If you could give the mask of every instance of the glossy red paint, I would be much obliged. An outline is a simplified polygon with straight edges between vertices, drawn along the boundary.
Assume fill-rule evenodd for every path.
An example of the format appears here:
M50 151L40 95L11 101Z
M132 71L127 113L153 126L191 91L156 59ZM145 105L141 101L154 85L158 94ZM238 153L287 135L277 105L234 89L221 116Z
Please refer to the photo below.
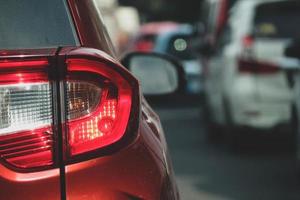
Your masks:
M108 34L106 28L101 19L100 14L95 1L89 0L68 0L70 9L74 22L80 42L80 46L89 47L102 50L113 56L115 55L115 51Z
M49 72L49 79L53 86L53 92L64 91L64 85L67 80L68 69L66 64L68 59L79 59L93 61L92 62L109 64L108 77L115 73L122 77L128 82L128 86L123 84L119 87L130 87L133 93L127 94L131 97L130 114L125 133L112 143L95 150L86 152L74 157L68 154L68 145L66 107L66 98L62 92L57 96L53 96L54 108L54 127L55 137L54 168L35 169L31 171L25 171L10 168L0 163L0 199L11 200L21 199L28 200L38 200L42 199L49 200L63 199L74 200L109 200L113 199L120 200L140 199L151 200L180 200L173 172L163 131L158 117L140 94L138 82L120 63L115 57L113 48L94 1L90 0L67 0L70 11L81 46L91 48L70 47L59 49L4 51L0 51L0 60L19 59L24 62L24 59L38 60L42 58L49 62L49 70L54 66L58 73ZM93 70L101 70L100 65ZM38 65L38 61L32 65Z
M163 131L161 127L159 119L142 97L141 105L134 105L141 108L142 116L135 112L134 115L141 116L133 123L139 123L137 133L137 139L132 141L126 148L120 150L115 154L108 155L102 158L98 158L82 163L66 166L66 192L67 196L70 200L77 199L141 199L158 200L166 196L170 199L179 199L179 195L174 177L171 163L168 154L167 146ZM81 45L99 49L105 51L109 55L101 55L105 58L120 66L119 62L110 57L114 57L114 52L111 44L97 10L93 1L69 0L69 4L76 27L81 43ZM76 52L83 55L87 52ZM89 163L93 164L93 168L89 167ZM89 53L94 54L93 49ZM163 187L167 191L162 191Z
M70 199L118 199L122 200L133 199L161 199L160 196L168 192L175 196L169 199L178 199L175 181L167 181L173 178L173 174L172 169L167 157L165 142L164 137L159 138L154 134L148 123L158 123L149 111L144 110L144 116L148 116L148 118L142 117L138 132L138 137L128 146L124 149L114 154L80 163L67 166L66 171L67 194ZM165 187L169 189L166 191L161 190ZM162 137L163 132L159 133Z
M92 159L86 160L83 154L81 158L73 160L65 167L66 173L66 195L70 200L85 199L147 199L152 200L161 199L160 196L169 197L165 200L172 199L179 199L171 163L168 154L167 146L163 131L158 117L147 103L143 97L140 101L133 99L133 106L130 117L132 127L127 128L126 134L121 142L114 145L109 150L105 149L99 151L92 155ZM109 62L112 69L121 72L125 72L131 82L135 82L135 78L122 67L119 62L104 52L99 50L83 48L79 48L68 52L62 51L65 56L72 59L79 57L92 58L96 60ZM134 89L138 91L138 85L135 83Z

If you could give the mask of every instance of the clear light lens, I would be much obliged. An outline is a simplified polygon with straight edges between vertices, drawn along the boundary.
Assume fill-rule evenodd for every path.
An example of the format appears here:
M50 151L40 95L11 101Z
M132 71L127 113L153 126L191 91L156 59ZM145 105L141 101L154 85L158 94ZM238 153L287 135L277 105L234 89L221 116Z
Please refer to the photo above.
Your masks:
M85 82L84 83L80 82L67 82L67 86L68 108L68 119L74 119L82 117L91 113L97 106L100 102L101 95L102 89L93 84Z
M15 133L20 131L36 129L36 128L48 126L52 124L52 104L50 84L48 83L31 83L29 84L0 85L0 135L6 135Z

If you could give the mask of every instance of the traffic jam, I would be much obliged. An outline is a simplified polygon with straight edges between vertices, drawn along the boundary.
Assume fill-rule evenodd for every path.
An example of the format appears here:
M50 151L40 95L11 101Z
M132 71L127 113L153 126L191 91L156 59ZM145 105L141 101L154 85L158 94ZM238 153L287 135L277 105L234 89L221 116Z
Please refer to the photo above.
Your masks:
M126 0L11 0L0 3L0 200L255 200L300 200L300 2L296 0L148 0L141 1Z

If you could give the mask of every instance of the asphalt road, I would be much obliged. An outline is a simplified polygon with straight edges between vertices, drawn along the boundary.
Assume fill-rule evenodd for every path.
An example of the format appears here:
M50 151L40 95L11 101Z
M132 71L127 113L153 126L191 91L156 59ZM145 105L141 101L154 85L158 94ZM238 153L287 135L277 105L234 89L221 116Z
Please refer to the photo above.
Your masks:
M180 106L166 107L154 107L161 118L168 142L171 154L179 188L181 194L182 200L300 200L300 177L297 173L295 165L294 157L291 153L283 152L275 146L271 147L264 147L264 145L249 147L236 152L232 152L224 142L213 143L208 141L205 136L204 120L201 114L201 106L186 103L184 107Z

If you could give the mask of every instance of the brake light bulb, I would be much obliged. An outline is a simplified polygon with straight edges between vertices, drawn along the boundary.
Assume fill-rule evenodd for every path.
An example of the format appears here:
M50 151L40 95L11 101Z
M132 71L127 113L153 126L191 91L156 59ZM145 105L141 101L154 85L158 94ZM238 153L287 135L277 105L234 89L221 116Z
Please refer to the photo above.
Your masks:
M254 43L254 39L253 36L249 35L248 35L244 37L243 36L242 43L245 49L246 48L251 48L252 47Z

